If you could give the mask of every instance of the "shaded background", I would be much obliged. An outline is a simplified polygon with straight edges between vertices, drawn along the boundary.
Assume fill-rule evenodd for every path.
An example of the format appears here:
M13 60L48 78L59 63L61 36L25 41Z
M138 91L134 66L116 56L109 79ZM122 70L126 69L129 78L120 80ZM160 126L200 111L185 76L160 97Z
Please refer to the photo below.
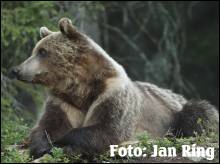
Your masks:
M156 84L162 87L169 88L184 95L188 98L202 98L210 100L214 104L219 106L218 78L219 32L219 11L218 2L197 2L193 1L189 2L129 2L64 2L22 2L1 2L2 15L1 28L1 46L2 58L1 67L3 71L14 65L18 64L29 56L33 47L39 39L39 28L42 26L47 26L53 30L57 30L57 23L60 18L64 16L71 18L74 24L81 30L85 32L101 45L114 59L124 66L130 77L134 80L148 81Z

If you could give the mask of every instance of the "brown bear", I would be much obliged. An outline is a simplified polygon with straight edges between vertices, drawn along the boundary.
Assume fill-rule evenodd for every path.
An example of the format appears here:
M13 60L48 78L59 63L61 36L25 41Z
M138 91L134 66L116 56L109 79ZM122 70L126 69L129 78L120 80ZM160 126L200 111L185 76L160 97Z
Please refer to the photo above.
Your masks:
M20 65L14 68L12 72L18 79L27 82L41 84L48 88L48 96L45 107L45 112L30 134L30 153L35 159L46 153L50 152L52 145L62 147L66 150L74 153L91 154L99 153L105 150L112 144L119 144L134 137L136 133L146 131L151 137L163 137L170 129L176 136L193 136L194 132L201 133L204 128L218 127L219 117L217 110L206 101L188 102L183 96L176 94L169 90L160 88L152 84L143 82L133 81L128 77L123 67L114 60L98 45L90 38L86 35L80 32L72 24L70 19L66 18L62 18L59 22L59 32L53 32L44 27L40 28L40 34L42 38L36 45L30 57ZM198 126L198 118L202 119L204 124Z

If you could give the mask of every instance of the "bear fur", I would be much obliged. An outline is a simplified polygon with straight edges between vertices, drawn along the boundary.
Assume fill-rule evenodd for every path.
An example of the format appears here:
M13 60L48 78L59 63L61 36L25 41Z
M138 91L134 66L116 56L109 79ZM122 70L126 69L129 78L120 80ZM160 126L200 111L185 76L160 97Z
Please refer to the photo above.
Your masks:
M41 84L48 88L48 97L45 104L45 111L36 125L30 133L30 153L35 159L46 153L50 152L52 145L64 148L68 152L88 154L100 153L108 148L110 144L119 144L134 138L137 133L145 131L152 137L162 137L166 135L168 131L172 131L175 136L193 136L197 131L200 135L204 126L197 125L198 118L201 118L205 124L210 122L214 128L214 124L218 128L219 116L217 110L206 101L195 102L187 101L184 97L169 90L160 88L158 86L144 82L132 81L127 75L123 67L114 60L99 46L90 38L86 35L80 32L72 24L71 20L67 18L62 18L58 24L60 31L54 33L43 26L40 30L40 34L42 38L36 45L32 53L31 57L20 65L14 68L14 73L18 79L27 82Z

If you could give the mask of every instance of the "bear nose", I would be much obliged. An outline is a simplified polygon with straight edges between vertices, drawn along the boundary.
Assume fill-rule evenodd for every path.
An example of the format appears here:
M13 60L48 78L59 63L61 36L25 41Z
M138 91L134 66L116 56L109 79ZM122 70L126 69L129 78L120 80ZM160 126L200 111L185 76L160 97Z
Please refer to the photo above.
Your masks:
M18 78L19 74L20 71L18 67L14 67L10 69L9 72L9 77L12 78Z

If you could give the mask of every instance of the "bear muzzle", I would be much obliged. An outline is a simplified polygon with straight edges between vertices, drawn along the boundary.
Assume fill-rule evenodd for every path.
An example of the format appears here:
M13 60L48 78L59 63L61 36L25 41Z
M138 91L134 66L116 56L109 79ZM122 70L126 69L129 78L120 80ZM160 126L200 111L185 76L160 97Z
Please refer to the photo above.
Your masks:
M20 72L20 68L18 67L13 67L9 70L8 75L8 77L12 79L17 78L18 79L20 75L19 76Z
M8 75L9 78L14 79L15 79L26 82L31 82L32 78L30 76L26 76L26 75L22 73L22 68L20 66L17 66L13 67L9 70Z

